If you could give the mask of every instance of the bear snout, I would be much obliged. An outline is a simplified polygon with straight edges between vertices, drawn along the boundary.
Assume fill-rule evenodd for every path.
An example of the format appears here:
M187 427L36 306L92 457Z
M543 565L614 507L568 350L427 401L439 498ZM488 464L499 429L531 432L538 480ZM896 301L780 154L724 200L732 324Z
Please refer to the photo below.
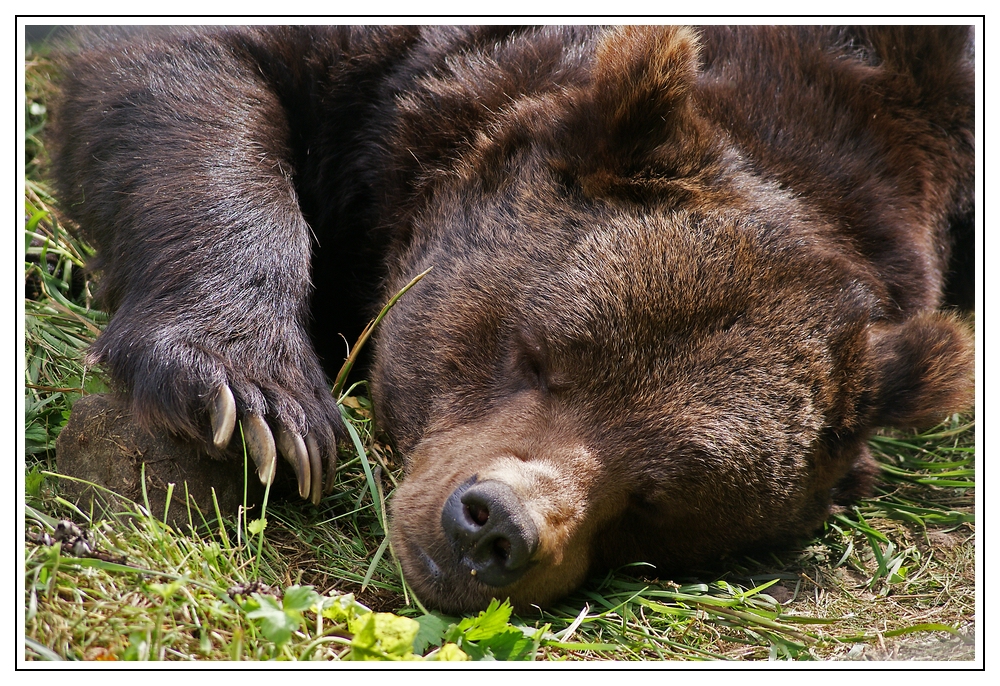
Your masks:
M593 532L613 514L607 511L619 501L605 502L617 489L596 487L607 482L597 457L582 445L579 431L569 418L547 419L539 409L522 407L494 414L477 422L434 433L415 446L409 454L410 472L393 496L390 522L393 550L398 556L408 584L423 602L454 613L483 609L492 598L509 599L518 612L528 612L566 594L585 577L591 559L590 540Z
M539 543L537 527L521 500L510 486L500 481L491 480L479 482L475 475L450 494L443 508L441 518L442 528L453 548L460 565L480 582L490 587L504 587L520 579L529 568Z

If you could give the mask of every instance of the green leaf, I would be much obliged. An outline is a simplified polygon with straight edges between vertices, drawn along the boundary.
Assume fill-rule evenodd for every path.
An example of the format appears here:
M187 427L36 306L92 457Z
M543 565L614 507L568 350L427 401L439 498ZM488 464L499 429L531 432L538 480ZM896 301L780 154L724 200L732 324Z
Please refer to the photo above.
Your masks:
M47 210L37 210L32 215L26 225L26 232L30 232L33 231L39 222L50 214Z
M266 518L259 518L253 520L248 523L247 528L250 533L254 535L259 535L266 528L267 524Z
M26 442L33 442L39 444L43 444L47 442L48 434L43 426L36 425L32 425L25 428L25 438Z
M482 650L486 659L505 660L523 660L529 658L535 646L535 641L525 636L521 630L512 627L504 631L496 634L487 639L483 639L477 643L477 647Z
M890 576L889 583L893 584L902 582L906 580L908 571L908 566L901 566Z
M438 661L467 661L471 658L454 643L446 643L430 659Z
M956 636L962 637L962 634L954 628L940 623L923 623L899 629L883 632L884 637L893 637L916 632L922 632L927 631L931 632L936 631L947 632Z
M299 628L303 621L302 613L318 604L322 599L311 586L291 586L285 590L281 604L271 597L254 593L251 599L259 606L247 612L248 619L257 620L262 632L267 639L280 646L289 640L293 632ZM248 603L248 608L253 606Z
M41 488L45 480L44 474L36 470L30 470L25 477L25 489L28 496L33 497L38 497L41 493Z
M147 588L158 595L166 601L170 600L179 590L183 586L180 580L174 580L165 584L151 582L147 584Z
M437 646L442 643L445 633L450 625L449 621L435 614L428 614L415 618L420 627L414 642L414 652L420 654L424 654L429 646Z
M254 593L253 596L259 604L259 609L246 613L251 620L257 620L262 632L267 639L280 646L289 640L293 631L297 629L302 622L301 614L297 612L286 612L273 598Z
M104 393L108 393L109 389L105 382L98 376L92 374L87 376L83 386L87 393L91 394Z
M319 594L315 592L312 586L291 586L286 589L282 601L282 606L285 612L303 612L310 609L319 602L320 598Z
M359 603L355 599L353 594L347 594L329 598L323 598L320 611L323 617L330 620L336 624L349 625L351 621L360 615L371 613L370 609Z
M385 533L382 542L373 556L362 582L362 591L366 588L371 579L389 544L389 537Z
M487 608L475 617L466 618L460 621L446 636L447 640L457 643L463 641L477 641L488 638L506 630L512 610L509 599L501 603L494 598Z
M415 620L386 613L369 613L358 617L348 625L354 635L351 645L350 659L355 660L397 660L410 658L413 653L414 641L421 626Z
M386 525L381 505L381 501L370 464L363 443L346 410L341 406L341 413L344 421L344 425L347 430L359 457L365 474L366 481L376 514L380 523L384 530Z
M487 608L475 617L465 618L445 631L444 637L448 642L457 644L472 660L516 660L531 659L537 646L535 634L540 632L533 629L522 629L509 624L512 608L508 599L501 603L494 598Z

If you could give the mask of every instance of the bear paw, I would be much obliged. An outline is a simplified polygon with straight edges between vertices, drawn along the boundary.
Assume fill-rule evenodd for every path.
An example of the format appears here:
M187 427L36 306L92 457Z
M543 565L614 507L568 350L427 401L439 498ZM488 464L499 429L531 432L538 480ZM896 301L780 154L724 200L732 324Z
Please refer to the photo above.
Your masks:
M335 443L344 430L340 413L318 360L304 332L279 332L251 342L230 336L225 344L185 327L182 334L170 327L138 336L136 326L128 326L127 318L117 317L98 340L87 360L105 367L116 384L130 398L133 417L148 428L164 430L192 443L214 458L239 451L233 440L239 419L248 454L254 460L261 484L272 484L278 468L277 455L283 456L295 473L300 496L317 504L322 494L332 492L337 456Z

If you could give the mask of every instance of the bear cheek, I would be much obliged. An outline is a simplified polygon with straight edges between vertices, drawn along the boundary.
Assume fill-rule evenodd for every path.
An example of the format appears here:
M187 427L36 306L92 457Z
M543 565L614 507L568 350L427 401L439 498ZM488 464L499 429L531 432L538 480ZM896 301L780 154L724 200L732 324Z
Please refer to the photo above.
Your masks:
M419 442L409 457L411 472L394 496L392 531L394 548L402 563L408 581L422 598L450 608L463 608L485 603L490 597L509 598L520 609L552 601L582 581L590 566L593 532L624 508L625 497L615 498L598 460L564 421L516 421L503 412L486 420L438 433ZM504 493L499 511L512 506L517 511L499 515L523 521L531 532L531 554L521 574L514 582L489 585L483 570L472 574L463 544L442 523L442 517L456 493L463 497L464 489ZM469 518L468 509L453 516Z

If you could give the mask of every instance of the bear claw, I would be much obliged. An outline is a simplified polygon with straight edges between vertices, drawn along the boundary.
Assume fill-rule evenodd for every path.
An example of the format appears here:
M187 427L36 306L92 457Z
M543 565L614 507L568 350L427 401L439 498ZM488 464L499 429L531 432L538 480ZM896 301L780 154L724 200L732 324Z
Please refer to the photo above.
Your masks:
M278 431L277 442L278 448L287 461L292 465L297 478L299 495L304 499L310 499L313 490L312 486L310 456L302 437L298 434L281 426Z
M336 448L331 448L327 450L327 472L325 481L324 494L328 495L333 492L337 466L337 455Z
M257 466L258 477L263 485L270 485L273 481L276 469L276 454L275 443L272 433L262 418L257 415L250 415L244 421L245 439L251 456Z
M311 433L305 437L305 443L309 457L310 467L310 472L313 478L311 479L310 500L314 505L318 505L323 492L322 463L319 447L315 438Z
M209 411L213 433L213 442L216 448L223 449L228 445L235 427L236 415L236 405L234 395L227 384L222 384L218 390L216 397L210 406Z

